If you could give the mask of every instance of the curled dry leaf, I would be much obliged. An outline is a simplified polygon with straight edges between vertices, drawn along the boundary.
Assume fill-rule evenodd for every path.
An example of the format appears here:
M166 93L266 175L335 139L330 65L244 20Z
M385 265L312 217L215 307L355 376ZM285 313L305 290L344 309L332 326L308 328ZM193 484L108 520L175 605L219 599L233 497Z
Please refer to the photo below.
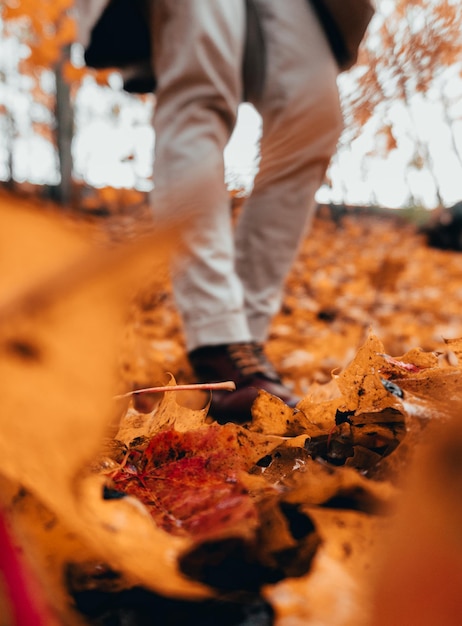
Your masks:
M358 351L354 359L336 379L344 400L344 410L350 412L371 412L395 405L394 399L384 388L380 379L380 373L384 363L382 355L384 351L383 345L377 337L371 333L364 344Z
M454 413L455 407L460 405L462 401L462 371L458 368L452 367L436 368L426 370L424 374L406 377L405 379L395 379L395 383L403 390L402 404L408 414L422 419L441 418L450 418Z
M324 431L317 424L311 421L302 408L293 409L288 406L278 398L261 389L252 407L252 421L248 428L255 432L288 437L292 437L303 434L309 436L318 436Z

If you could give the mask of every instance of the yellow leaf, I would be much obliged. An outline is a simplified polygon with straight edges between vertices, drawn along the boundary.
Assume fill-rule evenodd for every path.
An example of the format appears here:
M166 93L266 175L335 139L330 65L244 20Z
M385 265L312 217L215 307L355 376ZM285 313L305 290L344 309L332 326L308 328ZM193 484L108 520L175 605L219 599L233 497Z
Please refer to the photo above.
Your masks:
M1 472L33 493L64 525L116 570L121 569L137 581L168 594L205 595L204 587L187 580L177 572L174 555L185 548L185 542L167 535L155 527L147 513L127 500L103 501L101 477L88 475L88 466L96 456L112 421L118 420L118 408L112 397L120 391L117 367L118 349L131 294L150 274L165 266L170 235L152 233L129 244L116 247L70 233L56 215L38 215L27 205L21 207L17 201L12 211L4 198L0 213L0 233L5 245L1 259L2 290L0 312L0 379L2 383L0 422L0 444Z
M359 350L353 360L337 378L337 383L345 401L345 406L347 411L365 412L377 410L390 406L395 406L396 402L386 390L381 382L380 371L383 364L383 358L381 354L385 351L382 342L371 333L366 342Z

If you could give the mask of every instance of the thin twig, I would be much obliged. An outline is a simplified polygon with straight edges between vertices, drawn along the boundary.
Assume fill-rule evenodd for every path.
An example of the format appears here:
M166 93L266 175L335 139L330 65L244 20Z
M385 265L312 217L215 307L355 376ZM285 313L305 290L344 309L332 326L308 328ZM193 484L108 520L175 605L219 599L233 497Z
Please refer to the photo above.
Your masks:
M178 391L201 390L220 390L233 391L237 388L233 381L223 381L225 382L207 383L198 383L152 387L133 390L124 394L113 396L117 399L121 399L130 397L135 394L150 393L155 393L169 391Z

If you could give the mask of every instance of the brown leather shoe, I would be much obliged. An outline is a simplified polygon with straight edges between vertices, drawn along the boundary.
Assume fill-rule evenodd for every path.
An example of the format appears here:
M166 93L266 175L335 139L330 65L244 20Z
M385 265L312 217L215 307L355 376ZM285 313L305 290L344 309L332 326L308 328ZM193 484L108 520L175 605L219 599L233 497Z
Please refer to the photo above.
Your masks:
M213 391L209 414L221 424L230 421L237 422L243 422L251 420L251 407L261 388L279 398L291 407L295 406L299 400L282 382L264 353L262 344L254 342L238 343L201 347L189 353L189 358L196 375L200 382L217 382L230 380L236 383L236 391L232 392L224 391Z

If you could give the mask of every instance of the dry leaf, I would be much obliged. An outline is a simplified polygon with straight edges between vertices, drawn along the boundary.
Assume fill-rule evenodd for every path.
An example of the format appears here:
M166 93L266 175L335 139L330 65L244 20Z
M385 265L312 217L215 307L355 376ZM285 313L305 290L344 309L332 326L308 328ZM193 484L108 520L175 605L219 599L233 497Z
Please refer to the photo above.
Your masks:
M413 623L425 626L440 624L455 626L460 623L462 608L460 585L462 578L462 547L460 531L462 520L461 490L462 486L462 429L459 410L453 419L447 422L442 430L436 422L424 432L424 443L417 451L402 494L398 502L398 513L391 527L392 536L387 549L387 553L375 592L374 616L376 625L385 626L395 623Z
M112 421L118 418L113 396L120 391L117 371L118 349L130 296L137 282L166 262L166 236L154 234L117 249L96 243L79 245L55 216L39 216L16 204L12 218L17 249L1 257L5 276L21 255L29 261L23 264L24 279L19 274L13 283L8 277L0 311L0 377L2 381L0 453L4 475L34 494L55 516L91 550L116 570L121 569L131 578L169 594L202 595L207 593L203 587L188 580L179 573L173 556L188 545L158 529L143 510L127 501L103 501L103 485L98 477L81 477L95 457ZM9 212L2 206L2 235L8 232ZM27 274L35 259L37 254L37 267L31 283ZM48 250L47 262L40 262L40 248ZM34 246L26 248L32 237Z
M365 412L371 412L395 405L394 399L387 392L381 383L380 374L384 361L382 355L384 351L382 343L371 333L365 344L361 347L353 360L337 378L337 383L344 399L346 411Z

